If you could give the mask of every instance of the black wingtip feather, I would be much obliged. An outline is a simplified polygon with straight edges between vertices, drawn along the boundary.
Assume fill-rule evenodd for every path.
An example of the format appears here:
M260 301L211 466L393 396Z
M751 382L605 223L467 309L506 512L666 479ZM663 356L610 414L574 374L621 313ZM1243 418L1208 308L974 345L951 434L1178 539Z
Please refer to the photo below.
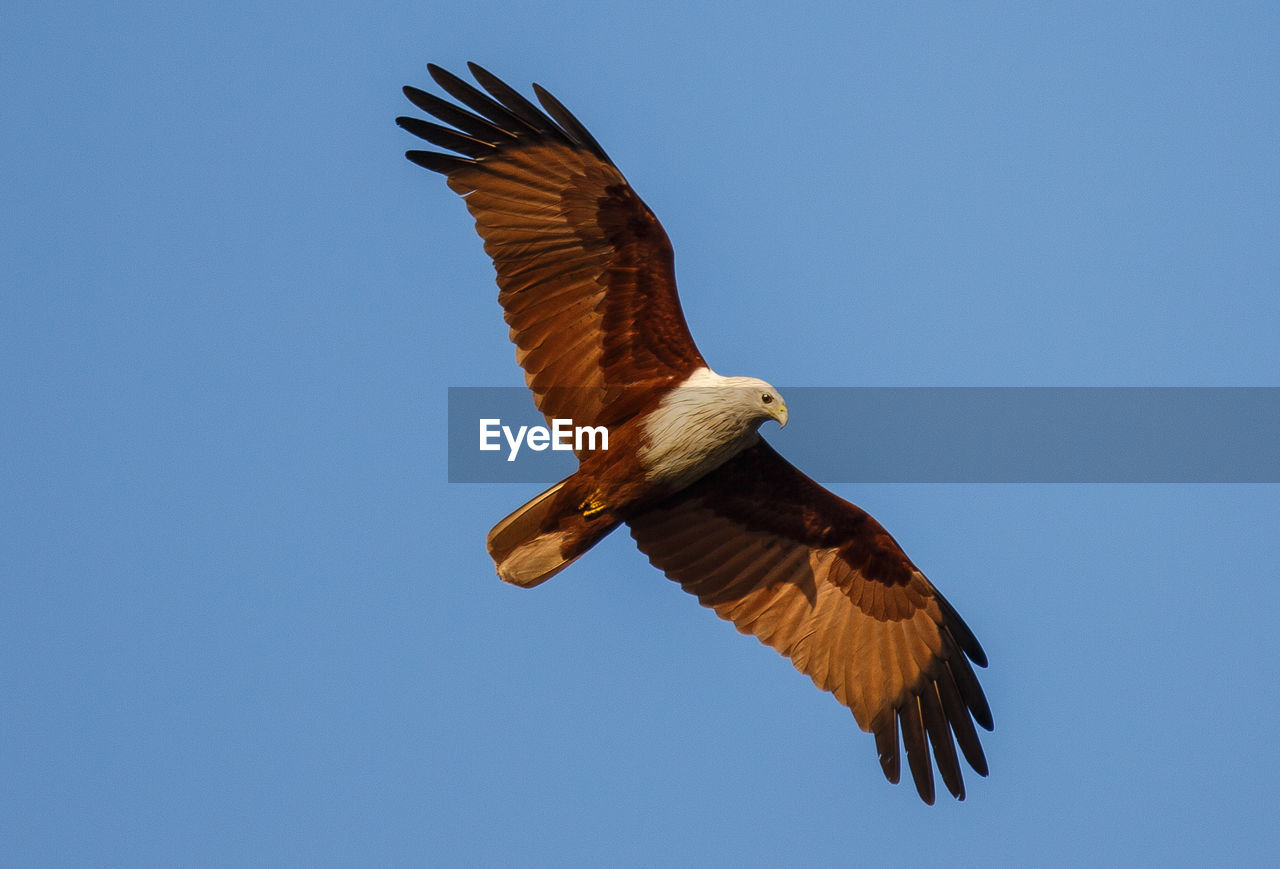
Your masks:
M415 164L436 172L447 175L459 168L473 164L469 159L433 152L414 150L405 151L406 158Z
M974 720L986 730L991 731L994 725L991 711L983 690L968 663L962 656L950 661L951 671L960 693Z
M923 719L929 740L932 745L935 765L949 792L959 800L964 800L965 796L962 774L950 727L935 684L931 682L925 685L920 695L920 705Z
M967 656L977 665L984 668L988 666L988 660L984 650L973 632L946 598L935 589L936 599L943 614L945 622L956 641Z
M494 145L465 135L454 130L413 117L398 117L395 122L402 128L416 136L435 145L457 152L474 159L491 154L494 150Z
M886 720L881 720L872 725L880 764L887 781L892 784L898 784L900 780L900 751L896 715L890 710Z
M936 681L936 683L945 714L957 742L967 762L980 775L985 777L988 773L987 762L967 707L962 699L949 665Z
M532 86L539 101L548 114L558 123L573 140L592 151L599 158L607 162L612 163L604 149L586 128L555 96L535 82Z
M908 763L919 795L926 804L931 805L935 804L935 793L931 759L924 725L917 697L909 695L899 711L898 716L902 731L902 741L906 750Z

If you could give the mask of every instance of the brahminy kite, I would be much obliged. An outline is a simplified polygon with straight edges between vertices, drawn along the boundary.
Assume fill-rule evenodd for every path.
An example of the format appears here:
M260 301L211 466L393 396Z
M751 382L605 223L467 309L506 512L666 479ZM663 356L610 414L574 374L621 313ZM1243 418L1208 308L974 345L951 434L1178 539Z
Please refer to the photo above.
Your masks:
M396 120L405 130L450 153L408 150L408 160L441 174L466 203L496 269L500 302L537 408L547 417L610 430L609 450L580 451L578 470L496 524L486 541L500 578L521 587L535 586L562 570L622 523L655 566L726 620L772 647L851 710L860 728L873 733L882 769L889 782L899 782L901 744L921 799L935 801L930 749L947 790L961 800L965 793L956 744L972 768L984 777L989 770L973 723L992 729L991 712L970 663L986 666L986 654L964 621L873 517L806 477L771 448L756 431L765 420L787 424L788 410L778 390L758 378L724 377L709 369L690 334L677 297L672 248L662 226L586 128L552 94L533 84L541 109L477 64L469 67L483 91L433 64L429 75L457 104L410 86L403 89L411 103L450 127L406 116Z

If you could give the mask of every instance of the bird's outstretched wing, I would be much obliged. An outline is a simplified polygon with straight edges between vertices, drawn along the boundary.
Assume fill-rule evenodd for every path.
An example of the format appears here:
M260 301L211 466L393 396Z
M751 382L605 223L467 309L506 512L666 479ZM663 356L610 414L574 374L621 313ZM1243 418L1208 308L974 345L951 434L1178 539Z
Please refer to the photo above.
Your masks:
M986 666L984 651L963 620L872 517L809 479L762 441L687 488L629 521L632 535L651 562L722 617L789 657L795 666L851 709L861 729L874 733L884 775L896 784L900 771L900 745L904 745L917 790L927 804L935 801L929 744L943 782L953 795L963 800L964 790L956 743L972 768L985 777L988 768L973 722L991 730L991 712L969 661Z
M466 108L410 86L403 90L412 103L451 127L404 116L396 120L402 128L452 153L407 151L409 160L445 175L449 186L464 198L496 269L500 303L539 410L549 418L569 418L582 425L612 425L626 419L666 389L705 364L690 335L677 297L671 245L663 228L584 126L550 94L534 84L541 110L482 67L468 65L485 93L435 65L427 68L437 84Z

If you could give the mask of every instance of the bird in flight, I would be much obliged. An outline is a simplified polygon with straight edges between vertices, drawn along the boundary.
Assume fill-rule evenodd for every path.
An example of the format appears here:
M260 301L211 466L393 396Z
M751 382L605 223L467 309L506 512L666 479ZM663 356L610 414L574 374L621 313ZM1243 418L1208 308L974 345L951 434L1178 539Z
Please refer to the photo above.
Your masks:
M444 124L403 116L396 123L442 151L409 150L408 160L445 176L449 188L463 197L496 270L499 298L527 384L545 418L608 428L608 450L580 451L578 470L496 524L486 542L503 581L532 587L554 576L624 522L650 562L723 618L772 647L850 710L861 729L873 733L883 773L890 782L899 782L902 746L920 798L934 803L933 763L950 794L961 800L966 795L956 746L975 772L989 772L974 724L992 729L991 712L970 662L986 667L986 656L970 628L874 518L811 480L774 451L757 433L764 421L788 422L788 411L779 390L757 378L721 376L710 369L692 340L676 292L672 247L663 228L585 126L546 90L533 84L540 108L477 64L468 65L480 88L432 64L429 75L456 103L411 86L403 89L411 103Z

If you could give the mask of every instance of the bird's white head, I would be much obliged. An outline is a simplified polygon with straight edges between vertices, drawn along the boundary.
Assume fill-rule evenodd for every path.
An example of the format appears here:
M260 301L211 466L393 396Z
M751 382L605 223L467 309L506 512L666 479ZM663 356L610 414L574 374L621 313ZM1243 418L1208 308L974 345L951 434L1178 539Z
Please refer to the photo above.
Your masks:
M788 420L788 410L780 392L768 382L752 377L726 377L722 386L728 387L734 404L742 409L742 413L749 416L757 424L773 419L779 422L780 426L785 427Z
M788 419L787 407L779 391L766 381L752 377L724 377L704 368L705 372L690 378L678 391L686 393L691 399L695 397L704 410L714 413L728 429L742 433L756 430L762 422L772 419L785 426Z

